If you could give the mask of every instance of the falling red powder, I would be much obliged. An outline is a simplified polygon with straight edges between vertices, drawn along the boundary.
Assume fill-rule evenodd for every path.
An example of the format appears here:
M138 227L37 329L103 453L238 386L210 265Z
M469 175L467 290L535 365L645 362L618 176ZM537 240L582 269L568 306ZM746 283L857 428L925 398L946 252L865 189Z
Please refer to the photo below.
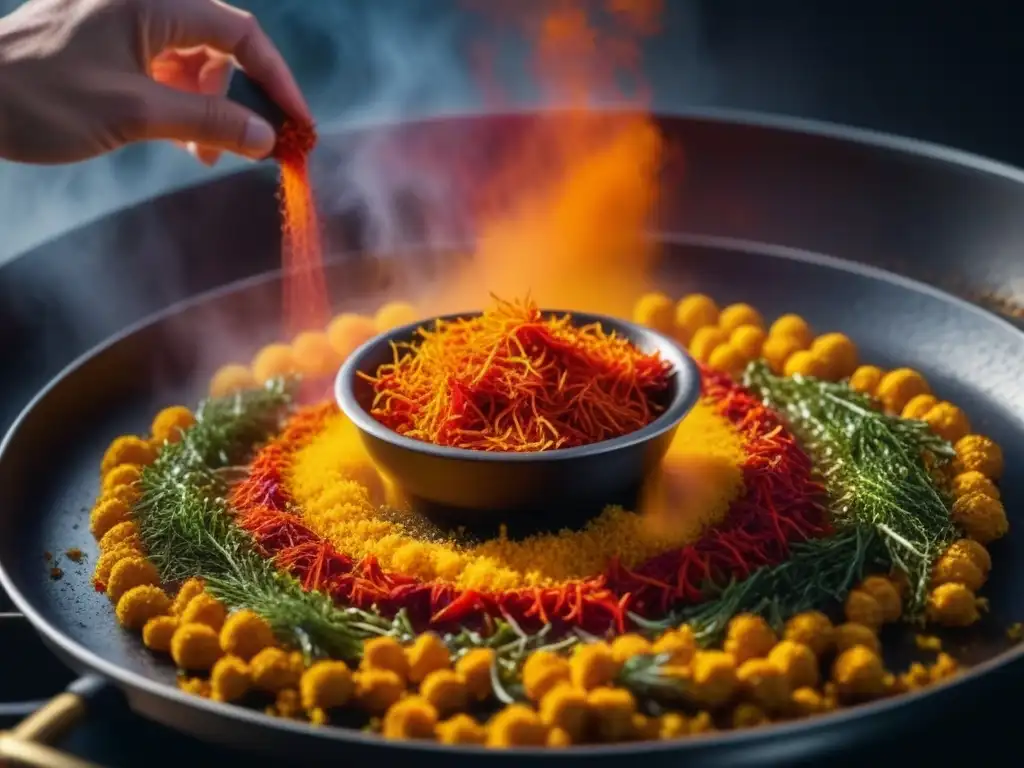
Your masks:
M284 271L283 290L283 323L287 334L294 335L305 330L320 329L326 326L330 318L330 306L323 269L322 245L319 221L309 175L309 155L317 140L317 135L312 125L305 125L289 121L281 128L273 155L280 165L281 172L279 193L282 207L282 262Z

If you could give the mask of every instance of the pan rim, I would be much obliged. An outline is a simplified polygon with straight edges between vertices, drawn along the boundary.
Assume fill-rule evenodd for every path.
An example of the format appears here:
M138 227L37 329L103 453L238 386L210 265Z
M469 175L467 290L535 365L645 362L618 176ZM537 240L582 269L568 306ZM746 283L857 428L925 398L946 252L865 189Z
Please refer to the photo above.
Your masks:
M542 748L518 748L513 754L517 757L571 758L668 753L698 756L701 751L753 749L792 744L796 754L806 755L810 749L799 746L827 729L855 725L974 684L994 672L1019 662L1024 655L1024 645L1018 645L978 664L955 677L923 689L804 720L777 724L762 728L704 734L676 741L581 746L555 751ZM408 753L449 754L453 747L429 742L386 741L381 737L352 729L317 727L309 724L267 716L261 712L193 696L153 678L112 663L54 627L21 592L0 557L0 586L43 638L65 655L126 691L138 691L170 703L272 731L280 730L302 738L326 737L333 742L356 744L378 749L393 749ZM898 285L906 290L950 302L1024 341L1024 332L999 315L923 282L876 267L800 249L712 235L667 232L656 235L663 242L682 246L715 248L756 254L817 266ZM138 332L186 310L255 285L278 279L283 270L273 270L220 286L167 307L135 323L83 354L59 372L22 410L0 442L0 463L30 413L67 377L98 354ZM494 756L494 752L483 747L459 746L454 750L467 756ZM837 747L843 740L831 740Z
M882 149L955 166L1024 185L1024 168L975 152L901 134L825 120L818 120L785 113L773 113L751 110L704 107L655 109L650 113L655 120L678 120L765 129L798 134ZM464 122L555 115L568 111L563 108L524 108L491 112L480 110L451 110L404 119L337 121L326 124L321 132L326 145L343 137L372 131L449 122ZM261 165L244 166L214 174L199 182L185 183L137 198L126 204L82 220L72 227L38 240L0 263L0 270L47 245L113 216L200 185L222 183L239 175L264 173ZM636 105L610 102L595 108L596 114L620 114L636 111Z
M867 147L879 148L959 166L1024 184L1024 168L978 153L929 140L916 138L902 134L825 120L819 120L786 113L774 113L752 110L706 107L653 109L650 114L654 120L680 120L766 129L835 140ZM521 109L504 109L496 112L456 110L411 118L328 123L323 131L326 142L351 134L409 126L473 120L495 120L568 114L568 109L557 107L533 109L525 107ZM636 112L636 104L610 102L595 108L595 114L611 115Z

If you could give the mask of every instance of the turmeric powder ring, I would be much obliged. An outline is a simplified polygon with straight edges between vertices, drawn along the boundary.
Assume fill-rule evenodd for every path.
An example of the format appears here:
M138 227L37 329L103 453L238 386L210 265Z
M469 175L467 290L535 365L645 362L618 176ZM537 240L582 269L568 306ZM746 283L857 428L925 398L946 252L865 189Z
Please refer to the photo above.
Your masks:
M96 665L107 677L173 704L150 710L174 725L182 707L225 722L224 739L238 722L304 739L329 738L379 749L444 746L475 760L488 749L533 748L535 757L615 742L654 753L748 743L733 732L804 734L862 717L892 719L914 700L972 682L992 658L1013 658L1019 631L1007 583L1015 540L1006 510L1018 491L1003 465L1014 460L1014 413L972 393L969 349L962 379L927 341L886 345L890 330L828 326L827 297L786 286L793 273L825 267L780 261L764 302L746 304L733 275L763 268L730 252L719 268L695 259L700 288L665 279L665 292L637 296L630 319L674 339L699 365L701 393L639 495L627 505L609 505L578 525L528 532L450 527L417 510L371 460L354 425L325 393L343 360L369 338L421 316L412 304L389 303L364 314L341 314L327 328L261 348L249 362L227 364L200 382L203 392L163 389L155 408L141 375L111 383L108 372L123 353L114 344L71 374L74 392L98 393L95 411L84 415L76 398L44 399L0 457L0 482L24 479L22 534L0 538L40 555L12 569L2 548L4 584L67 656ZM418 430L426 441L480 441L469 450L562 450L561 437L584 442L627 432L655 416L627 397L631 423L598 391L579 415L559 406L567 389L599 376L561 377L549 342L520 347L520 326L537 322L529 302L494 303L483 312L522 313L507 331L474 350L480 367L497 362L504 385L520 374L566 382L557 397L525 398L498 408L495 382L468 367L446 388L391 381L378 417L395 430ZM891 305L902 330L929 295L897 303L882 290L873 309ZM457 391L468 419L452 425L443 396ZM985 315L968 314L964 327L995 325L994 333L1016 334ZM143 427L121 406L143 393ZM1001 368L992 372L993 402L1009 391ZM72 499L76 486L89 493L88 521ZM431 404L428 414L401 411L401 400ZM620 387L615 367L596 386ZM443 337L425 353L444 361ZM397 349L397 361L424 351ZM852 271L843 280L876 280Z
M332 402L300 397L295 377L305 377L310 393L366 338L417 316L412 305L385 305L375 317L342 314L326 329L260 350L251 364L221 367L199 407L173 406L157 413L148 434L115 438L103 456L101 492L89 519L98 548L92 580L122 627L178 671L177 685L191 694L325 727L362 728L382 737L501 748L564 748L593 743L675 740L805 718L909 693L959 675L962 663L942 642L967 637L986 614L985 585L995 565L988 547L1009 532L998 483L1005 464L999 444L972 428L970 417L915 369L863 362L855 340L837 332L819 332L796 313L770 318L744 302L721 306L707 294L639 297L632 319L674 338L700 364L701 396L631 509L612 505L578 527L513 536L505 527L488 533L439 525L403 500L400 487L372 463L354 426ZM555 335L540 343L544 320L531 304L498 302L477 323L434 329L376 374L375 416L418 439L482 450L554 450L636 428L650 417L641 385L576 367L585 352L603 360L636 353L614 342ZM636 372L656 363L637 357L620 371Z

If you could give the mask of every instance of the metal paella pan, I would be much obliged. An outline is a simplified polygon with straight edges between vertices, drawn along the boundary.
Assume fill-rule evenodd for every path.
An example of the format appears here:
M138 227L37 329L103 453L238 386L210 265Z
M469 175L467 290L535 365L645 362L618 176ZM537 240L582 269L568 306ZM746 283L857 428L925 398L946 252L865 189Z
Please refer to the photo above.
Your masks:
M768 317L796 311L816 327L841 331L857 342L863 359L884 367L909 366L925 372L935 391L967 411L976 430L1002 445L1008 468L1023 460L1024 338L1011 324L964 301L882 271L814 254L820 253L885 264L922 278L971 257L970 294L981 294L1016 277L1014 264L1002 257L1020 226L1024 193L1010 174L886 146L743 122L725 123L706 118L666 120L666 131L682 139L688 158L684 193L663 219L666 236L658 287L673 296L700 290L722 303L748 301ZM97 490L99 458L114 435L144 432L154 413L168 404L197 402L221 359L214 327L232 340L232 355L246 355L276 337L281 293L278 273L243 280L169 308L98 347L66 370L33 401L11 430L0 454L0 561L4 587L58 655L78 671L96 674L124 691L136 712L210 740L318 761L366 758L385 761L414 758L451 761L562 759L574 755L611 763L640 756L658 764L740 765L809 757L896 732L921 718L959 706L965 696L983 696L1020 653L1007 647L1003 629L1024 615L1024 604L1014 591L1024 540L1013 528L1024 481L1007 471L1000 488L1011 519L1011 534L991 548L996 565L986 590L992 613L959 656L978 664L949 683L810 720L660 743L507 754L390 742L342 728L317 728L190 696L176 689L173 671L115 624L106 598L92 589L88 568L65 567L62 579L53 581L41 553L78 546L94 554L85 522ZM388 292L396 275L376 260L354 257L333 263L328 274L339 309L373 308ZM452 152L469 147L484 156L526 117L430 123L394 128L391 137L441 135ZM277 245L254 243L249 263L228 262L221 273L201 275L181 293L224 283L274 264ZM141 285L141 304L88 330L104 336L177 297ZM37 344L47 331L32 328L13 301L19 346ZM271 190L262 177L250 173L222 183L248 188L254 200ZM218 210L222 228L239 230L244 211ZM358 241L358 226L342 216L333 225ZM413 212L403 247L423 237ZM186 264L210 262L211 250L183 255ZM2 277L32 269L28 258L0 272ZM85 333L65 346L65 352L95 341ZM352 147L350 136L335 145L340 158ZM151 204L181 209L182 199ZM40 258L59 259L58 245ZM892 196L892 205L879 205L878 195ZM239 336L246 337L249 349L237 349Z

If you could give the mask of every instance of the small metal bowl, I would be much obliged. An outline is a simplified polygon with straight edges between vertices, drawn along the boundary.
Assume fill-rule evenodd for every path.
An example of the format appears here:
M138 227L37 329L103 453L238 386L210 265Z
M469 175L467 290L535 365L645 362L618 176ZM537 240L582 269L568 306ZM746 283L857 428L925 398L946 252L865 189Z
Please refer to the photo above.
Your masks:
M575 325L598 323L607 331L621 335L646 352L658 351L673 369L664 412L648 426L627 435L585 446L530 453L490 452L439 446L400 435L377 421L370 413L373 396L372 385L356 373L374 374L381 365L394 360L390 343L412 341L418 328L435 324L433 319L404 326L374 338L356 350L339 370L334 391L340 408L356 426L369 453L381 471L395 482L415 509L446 525L467 527L471 532L493 532L498 524L504 525L514 534L574 525L599 513L608 504L632 505L645 479L663 458L678 426L699 398L700 378L696 364L674 341L649 329L607 316L544 310L544 314L570 314ZM450 320L475 317L481 313L464 313L436 319Z

